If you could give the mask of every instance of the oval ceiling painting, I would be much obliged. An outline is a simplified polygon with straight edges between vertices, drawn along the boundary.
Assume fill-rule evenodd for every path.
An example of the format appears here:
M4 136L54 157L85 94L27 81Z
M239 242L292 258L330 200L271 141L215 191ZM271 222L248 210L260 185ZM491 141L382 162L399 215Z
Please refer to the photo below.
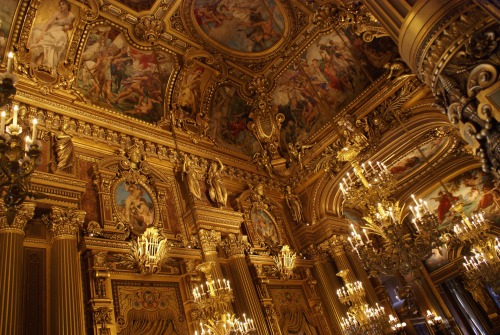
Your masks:
M280 9L273 0L264 0L260 1L248 0L195 0L193 12L197 23L203 32L211 39L223 46L237 52L248 53L263 52L270 49L274 46L282 39L285 29L285 24L284 17Z

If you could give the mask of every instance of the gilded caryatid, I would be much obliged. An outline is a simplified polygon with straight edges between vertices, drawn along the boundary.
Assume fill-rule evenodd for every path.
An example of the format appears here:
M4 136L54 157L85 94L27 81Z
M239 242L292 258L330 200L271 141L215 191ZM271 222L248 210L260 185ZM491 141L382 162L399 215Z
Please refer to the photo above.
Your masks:
M201 200L201 191L199 181L200 173L188 155L184 154L183 167L182 169L183 173L186 177L188 189L191 195L196 199Z
M216 161L211 162L208 170L207 183L209 187L208 191L211 200L216 203L218 207L222 207L226 205L227 201L227 192L222 180L222 173L224 166L221 161L217 157Z

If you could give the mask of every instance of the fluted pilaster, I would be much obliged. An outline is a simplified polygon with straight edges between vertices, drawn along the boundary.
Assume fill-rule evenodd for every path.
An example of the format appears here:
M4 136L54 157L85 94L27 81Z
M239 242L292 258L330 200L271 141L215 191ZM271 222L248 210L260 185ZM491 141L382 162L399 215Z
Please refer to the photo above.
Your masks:
M270 335L265 319L261 304L254 285L251 274L246 263L244 252L248 245L248 242L245 236L229 234L225 242L224 247L229 259L229 266L231 270L232 277L234 278L235 294L237 297L237 301L241 306L240 310L242 310L254 320L257 334L262 335Z
M52 330L51 334L58 335L64 335L85 334L83 315L84 312L83 307L82 284L80 274L79 257L77 247L77 235L79 228L83 223L85 216L85 211L69 209L52 206L51 222L49 227L53 236L52 241L52 249L51 256L52 268L51 272L52 276L51 285L52 294L51 299L51 320Z
M357 281L357 279L345 252L344 244L348 240L346 240L345 236L341 236L333 235L328 241L330 249L330 253L336 265L338 270L349 270L346 278L350 283Z
M354 252L346 255L347 256L354 272L355 272L358 279L362 282L367 294L367 299L369 303L374 304L380 301L379 300L377 294L367 274L365 269L358 256Z
M222 279L223 277L222 271L219 262L218 256L217 247L221 242L221 232L213 230L209 231L210 230L200 229L199 233L199 237L205 261L206 262L213 262L214 266L212 272L212 276L217 282L217 279Z
M343 306L337 298L336 291L340 286L336 287L334 284L336 280L334 270L328 261L317 255L314 264L314 269L315 279L317 277L318 285L324 306L329 316L328 323L334 334L341 334L342 332L340 327L340 323L344 314Z
M8 225L5 215L0 218L0 335L21 335L24 320L22 320L23 282L23 254L24 228L28 220L34 216L35 203L24 203L18 211L12 225Z

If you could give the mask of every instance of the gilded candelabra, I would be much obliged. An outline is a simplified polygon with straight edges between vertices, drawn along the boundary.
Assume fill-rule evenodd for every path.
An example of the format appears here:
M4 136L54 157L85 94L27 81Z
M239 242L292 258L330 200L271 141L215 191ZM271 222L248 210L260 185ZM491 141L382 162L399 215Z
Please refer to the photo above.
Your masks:
M284 245L281 249L278 255L273 256L273 259L279 271L282 278L284 279L288 279L292 277L296 259L296 253L292 251L288 245Z
M346 318L342 317L341 326L343 333L347 335L378 335L384 334L384 329L387 323L387 319L385 313L384 308L378 305L378 304L374 307L369 306L364 299L366 294L361 282L357 281L354 284L347 281L348 270L342 270L337 275L343 278L345 284L342 288L337 290L338 297L341 302L349 306Z
M234 297L229 280L223 279L213 280L211 274L214 266L214 262L206 262L198 265L197 269L205 274L206 282L194 287L192 292L196 307L200 313L199 333L197 329L194 335L243 335L250 334L256 330L252 319L248 318L243 313L243 321L239 320L232 312L232 304Z
M349 239L351 246L364 263L366 267L376 274L393 274L398 273L405 275L418 269L422 266L422 261L431 255L433 242L437 240L436 230L438 226L438 221L434 214L430 212L425 203L414 199L416 206L411 208L414 215L413 226L403 220L403 209L398 202L389 199L395 188L396 183L385 165L379 162L373 163L359 164L357 157L360 148L350 147L340 151L338 155L339 159L350 162L353 167L354 174L348 174L339 185L344 197L344 208L354 208L360 210L364 215L365 224L362 228L363 237L356 231L355 226L351 224L352 233Z
M404 322L400 322L400 321L396 316L395 318L392 314L390 315L389 316L389 324L391 329L398 335L406 334L405 333L404 328L406 327L406 323Z
M429 326L436 332L438 331L443 321L441 317L432 313L430 310L427 310L426 319Z
M37 119L32 119L32 128L31 139L26 131L29 127L26 121L19 117L19 106L13 103L13 99L16 93L15 82L16 84L16 77L12 72L13 53L9 53L7 67L7 72L0 74L0 109L4 109L0 112L0 185L4 194L3 199L7 211L6 215L8 224L12 224L18 208L28 196L36 196L29 189L31 175L37 166L41 155L40 147L40 143L36 138L36 133ZM7 119L7 113L11 113L11 118Z
M167 238L161 234L161 233L156 227L148 227L142 235L138 236L136 241L132 241L131 254L132 262L143 275L151 275L157 273L161 267L161 263L166 257L168 247L167 244Z

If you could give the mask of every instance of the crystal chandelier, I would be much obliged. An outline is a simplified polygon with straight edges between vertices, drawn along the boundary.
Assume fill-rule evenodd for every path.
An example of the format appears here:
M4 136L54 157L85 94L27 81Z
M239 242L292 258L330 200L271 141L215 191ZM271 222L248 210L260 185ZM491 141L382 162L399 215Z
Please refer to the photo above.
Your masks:
M201 284L194 287L192 292L195 305L200 313L199 333L197 329L194 335L243 335L250 334L255 331L254 321L243 314L243 321L240 320L231 312L232 308L231 304L235 298L232 291L229 280L221 279L213 280L211 274L214 266L214 262L206 262L198 265L197 269L205 274L206 280L205 285Z
M465 256L464 257L465 276L470 280L475 281L479 281L489 286L498 294L500 294L500 241L497 237L488 239L477 245L471 251L473 255L469 257Z
M404 276L422 267L422 261L431 255L433 242L437 241L436 230L439 224L437 218L428 208L424 202L419 202L413 197L416 205L411 207L414 217L413 226L404 221L403 210L397 201L390 200L390 196L394 191L396 183L385 165L378 162L374 163L360 164L357 159L359 148L353 147L351 148L343 148L338 155L339 159L350 162L353 167L354 175L348 174L339 185L344 197L344 208L354 208L360 210L364 215L363 219L366 223L362 228L363 236L356 231L355 227L351 224L352 231L349 240L352 248L358 255L366 267L376 274L392 274L399 273Z
M373 335L384 334L384 329L387 321L384 308L376 304L375 308L370 306L365 302L365 291L360 280L353 283L348 282L347 278L348 270L344 270L336 274L344 280L345 286L337 290L337 293L340 301L348 306L347 317L342 317L341 326L343 333L347 335Z
M25 130L29 128L27 121L19 118L19 106L12 103L16 90L14 85L17 79L12 72L13 53L11 51L8 57L7 72L0 74L0 109L3 109L0 114L0 185L4 194L3 199L7 211L6 216L8 224L12 224L18 208L24 201L27 196L32 196L36 195L29 191L30 177L37 166L41 155L40 146L40 142L36 138L36 130L37 120L33 118L32 123L31 139ZM11 118L7 120L7 113L11 114Z
M500 294L500 244L499 239L488 234L493 225L491 221L487 220L482 213L475 213L468 217L463 213L463 203L460 202L453 205L452 209L459 215L453 220L457 222L453 227L453 236L459 240L461 244L470 246L471 256L464 256L465 277L471 281L477 281L489 286L498 294Z
M166 256L167 250L168 249L166 236L165 238L156 227L148 227L143 234L137 237L137 241L132 241L131 255L136 266L143 275L151 275L156 273L160 270L160 265Z
M292 251L288 245L284 245L281 249L278 255L273 256L273 259L279 271L282 278L284 279L288 279L292 277L296 259L296 253Z

